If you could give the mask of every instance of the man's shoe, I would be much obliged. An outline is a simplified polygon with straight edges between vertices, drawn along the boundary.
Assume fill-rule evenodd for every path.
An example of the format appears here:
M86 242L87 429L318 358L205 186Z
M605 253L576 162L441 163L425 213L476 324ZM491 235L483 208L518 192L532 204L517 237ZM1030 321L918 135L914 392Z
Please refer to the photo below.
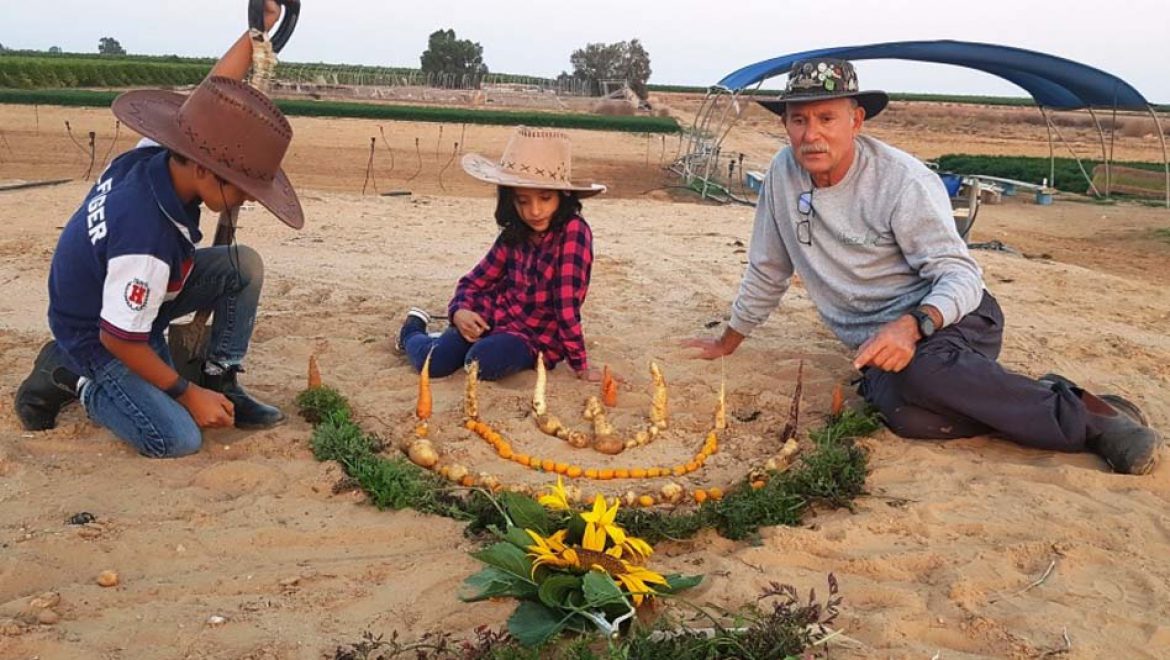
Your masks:
M1156 466L1163 441L1158 432L1139 423L1129 416L1120 412L1111 403L1082 390L1081 397L1086 406L1089 416L1090 437L1087 444L1091 450L1103 457L1116 473L1140 475L1148 474Z
M285 421L286 417L280 409L262 402L249 395L238 382L237 375L241 371L239 367L229 367L216 374L203 373L202 382L203 387L222 393L232 402L234 409L234 424L236 428L253 430L270 428L278 425Z
M55 428L58 414L65 405L77 399L76 389L77 377L64 366L61 351L53 340L43 346L35 359L33 370L18 388L15 399L15 410L25 430L32 431L40 431ZM73 387L68 387L71 379Z
M400 355L405 353L405 342L407 337L417 332L425 332L431 320L430 316L426 311L416 307L411 307L407 313L396 339L394 346L394 352Z

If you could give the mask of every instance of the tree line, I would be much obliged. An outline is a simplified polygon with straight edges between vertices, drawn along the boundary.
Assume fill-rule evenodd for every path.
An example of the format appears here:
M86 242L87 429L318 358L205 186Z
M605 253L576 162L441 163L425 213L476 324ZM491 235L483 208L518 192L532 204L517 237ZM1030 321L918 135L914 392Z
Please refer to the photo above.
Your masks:
M606 81L624 81L642 100L647 98L647 83L651 74L650 55L637 38L631 40L613 43L591 43L571 53L570 60L573 70L571 74L563 70L558 78L559 82L579 81L587 84L594 95L601 95ZM433 32L429 37L427 48L419 58L423 74L437 74L455 79L482 78L490 71L483 59L483 45L468 39L459 39L452 28Z

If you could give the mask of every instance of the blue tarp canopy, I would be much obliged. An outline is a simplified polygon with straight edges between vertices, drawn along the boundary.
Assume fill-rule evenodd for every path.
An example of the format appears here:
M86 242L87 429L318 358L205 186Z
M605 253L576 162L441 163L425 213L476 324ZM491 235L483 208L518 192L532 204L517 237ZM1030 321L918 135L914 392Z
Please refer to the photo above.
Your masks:
M1151 105L1136 89L1118 77L1098 69L1063 58L1017 48L981 43L944 40L887 43L819 49L781 56L744 67L724 77L717 85L730 90L739 90L776 76L786 74L795 61L812 57L835 57L851 60L880 59L897 59L949 64L983 71L1014 83L1027 91L1040 106L1062 110L1070 110L1088 107L1147 110Z

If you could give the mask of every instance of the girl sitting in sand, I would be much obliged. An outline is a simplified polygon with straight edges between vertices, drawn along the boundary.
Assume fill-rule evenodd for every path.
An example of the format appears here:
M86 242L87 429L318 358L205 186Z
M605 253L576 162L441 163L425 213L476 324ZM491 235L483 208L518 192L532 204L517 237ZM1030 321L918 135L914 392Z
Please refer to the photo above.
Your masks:
M588 365L580 312L588 289L593 257L591 228L581 216L581 199L606 191L605 185L571 181L571 148L567 134L557 131L519 127L508 143L498 164L474 153L462 158L463 169L474 178L499 186L495 217L501 232L485 256L458 283L448 307L449 328L437 337L426 333L430 315L418 308L410 309L399 333L395 349L404 352L417 372L431 353L430 376L444 377L473 361L478 361L480 379L497 380L522 370L534 368L538 351L550 367L565 359L579 378L599 381L601 373Z

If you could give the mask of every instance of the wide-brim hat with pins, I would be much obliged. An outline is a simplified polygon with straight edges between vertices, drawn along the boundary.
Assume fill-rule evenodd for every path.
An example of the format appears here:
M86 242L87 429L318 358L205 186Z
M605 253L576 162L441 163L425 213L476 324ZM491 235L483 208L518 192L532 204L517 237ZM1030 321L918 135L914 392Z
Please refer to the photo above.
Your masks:
M576 192L579 197L587 197L606 191L606 185L590 182L573 182L571 167L571 145L568 135L560 131L530 128L521 126L512 135L499 161L494 162L478 154L466 154L461 161L462 167L470 176L485 182L508 187L570 191Z
M785 90L775 98L758 103L778 115L785 115L787 103L799 103L842 98L856 98L858 103L865 111L866 118L870 119L878 114L887 106L889 98L885 91L860 91L856 71L849 61L836 58L813 58L795 62L791 68Z
M283 114L266 95L246 84L230 78L212 76L207 78L188 96L162 90L137 90L124 93L114 100L112 111L127 127L198 164L247 193L289 226L298 229L304 225L303 210L288 178L280 166L292 137L292 128Z

